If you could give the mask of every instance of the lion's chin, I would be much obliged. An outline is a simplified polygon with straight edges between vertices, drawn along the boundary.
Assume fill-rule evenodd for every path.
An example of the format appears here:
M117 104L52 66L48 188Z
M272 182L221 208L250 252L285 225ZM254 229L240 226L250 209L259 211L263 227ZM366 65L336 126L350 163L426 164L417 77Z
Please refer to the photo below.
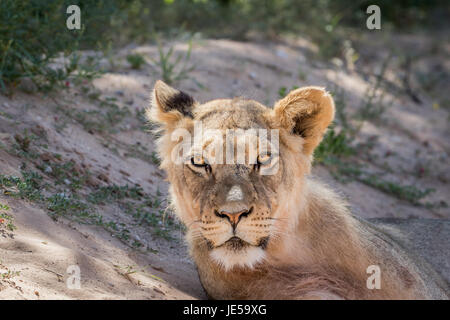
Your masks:
M248 245L238 250L234 250L227 247L222 247L214 248L210 253L211 257L214 261L225 269L226 272L236 267L253 269L255 265L264 260L265 256L265 251L260 247L252 246Z

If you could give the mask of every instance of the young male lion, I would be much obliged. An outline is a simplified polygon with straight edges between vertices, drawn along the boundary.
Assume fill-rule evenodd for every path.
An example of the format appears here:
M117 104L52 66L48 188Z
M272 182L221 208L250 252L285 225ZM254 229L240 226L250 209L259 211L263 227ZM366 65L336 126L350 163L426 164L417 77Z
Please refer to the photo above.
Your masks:
M161 135L157 143L158 151L162 160L161 167L167 171L172 201L176 214L187 227L187 240L203 286L209 297L217 299L448 299L446 285L424 262L413 261L397 243L370 224L351 215L344 202L328 188L309 177L313 152L334 117L334 103L332 97L320 87L305 87L292 91L272 108L268 108L255 101L237 98L215 100L201 104L186 94L158 80L152 94L152 105L147 111L148 118L157 124ZM204 129L200 132L195 132L198 125Z

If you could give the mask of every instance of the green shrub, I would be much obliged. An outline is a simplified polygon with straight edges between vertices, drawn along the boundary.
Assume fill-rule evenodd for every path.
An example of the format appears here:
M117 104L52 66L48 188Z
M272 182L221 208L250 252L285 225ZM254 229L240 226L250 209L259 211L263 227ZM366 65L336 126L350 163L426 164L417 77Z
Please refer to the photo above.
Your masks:
M326 133L322 141L319 145L314 152L314 159L316 163L320 163L326 161L330 157L344 157L352 155L354 152L353 148L350 146L346 132L342 130L337 134L333 127L326 132Z
M50 89L59 84L64 85L68 77L79 68L79 57L71 54L78 49L96 44L99 40L103 40L102 33L107 31L110 19L118 9L114 5L114 1L110 3L102 1L86 0L81 5L81 1L57 0L49 1L31 0L25 1L1 0L0 8L0 92L7 93L9 89L17 86L23 78L30 78L40 89ZM82 30L69 30L66 25L67 14L65 9L72 4L78 4L82 11L81 19L82 25ZM49 62L62 53L69 58L67 63L61 67L50 67ZM84 11L83 8L90 8Z
M67 78L80 70L79 58L70 54L79 49L91 49L106 48L111 41L122 44L132 41L144 41L153 40L154 33L163 33L166 38L181 31L192 33L200 32L208 37L225 37L237 39L244 39L254 32L271 36L287 33L309 37L318 45L320 54L326 58L342 54L343 46L343 39L349 39L352 31L347 27L353 27L355 32L360 33L365 26L366 15L365 10L371 2L367 0L356 1L344 0L301 1L295 0L164 0L157 1L135 0L56 0L49 1L34 0L0 0L0 91L4 93L18 85L23 78L29 78L42 89L50 89L59 85L64 85ZM384 22L392 23L396 28L437 25L442 19L433 19L436 13L445 12L444 2L440 0L407 0L395 2L384 0L378 3L382 9ZM78 5L81 10L81 30L68 30L66 26L66 10L69 5ZM67 65L57 68L49 68L49 62L61 53L70 58ZM131 65L138 67L142 64L138 62Z

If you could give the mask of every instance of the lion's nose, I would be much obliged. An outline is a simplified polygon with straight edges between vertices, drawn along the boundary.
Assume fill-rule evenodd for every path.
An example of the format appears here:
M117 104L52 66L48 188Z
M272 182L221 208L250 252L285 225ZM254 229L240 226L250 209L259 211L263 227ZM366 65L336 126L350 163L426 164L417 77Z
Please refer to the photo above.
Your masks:
M243 210L235 212L219 211L221 212L215 211L216 215L222 218L227 218L234 230L241 219L241 218L249 215L253 209L253 207L249 210Z

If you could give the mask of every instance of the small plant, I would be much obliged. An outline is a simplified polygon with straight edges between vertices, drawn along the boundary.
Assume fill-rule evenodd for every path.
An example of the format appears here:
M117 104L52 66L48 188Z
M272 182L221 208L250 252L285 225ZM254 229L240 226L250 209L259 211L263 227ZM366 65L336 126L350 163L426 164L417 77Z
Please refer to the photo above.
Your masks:
M302 81L306 81L307 79L307 73L303 70L302 66L299 66L298 71L298 79Z
M153 151L151 155L152 159L152 163L158 166L161 164L161 161L157 153L158 152Z
M0 203L0 210L8 211L10 208L8 205L5 205Z
M20 276L20 271L14 271L8 270L7 272L1 273L0 274L1 279L4 280L14 278L12 277Z
M348 137L345 130L342 130L338 133L336 133L335 129L331 127L326 133L320 145L316 149L314 153L314 159L316 163L323 163L327 161L331 157L346 157L352 155L354 152L353 148L349 145Z
M13 217L6 213L2 212L1 211L7 211L10 209L8 205L0 204L0 227L4 225L9 231L13 231L17 228L16 227L13 223Z
M380 174L367 173L364 167L353 161L347 163L336 157L332 157L327 159L325 163L328 167L334 177L342 182L347 182L353 180L355 180L392 196L410 203L417 206L430 206L430 203L422 203L421 200L436 190L432 189L420 189L412 185L403 185L392 181L386 180L380 177Z
M42 188L41 184L42 180L42 176L37 173L29 171L22 171L23 178L12 176L7 176L0 173L0 189L3 189L4 194L22 198L34 201L43 199L43 195L41 193Z
M280 99L283 98L291 91L300 88L297 86L292 86L290 90L289 90L285 87L280 87L278 91L278 95Z
M119 107L114 100L108 99L101 99L99 93L96 92L88 94L89 98L97 102L101 108L100 110L84 110L80 111L72 109L68 106L59 106L55 109L69 119L73 119L83 126L86 131L92 134L97 133L115 133L118 131L117 126L119 124L124 120L126 116L131 115L131 111L126 107Z
M130 157L140 159L146 162L157 164L159 163L159 161L156 154L152 153L152 154L148 153L148 149L144 146L141 144L137 143L132 145L128 145L122 144L121 146L128 150L127 151L124 155L128 157Z
M374 175L367 175L369 176L359 178L360 181L377 189L385 193L390 194L399 199L407 201L414 205L418 205L421 203L419 201L424 198L431 193L435 191L434 189L427 189L421 190L414 186L410 185L402 185L394 182L388 181L383 180Z
M390 62L391 56L389 56L383 61L380 72L376 76L375 83L368 88L362 106L355 117L359 118L361 120L375 121L379 120L381 116L384 112L386 108L384 104L384 92L380 90L384 76Z
M108 201L113 200L120 200L126 198L128 198L136 200L140 200L144 195L142 188L138 186L131 187L127 185L123 186L112 185L110 186L101 187L97 190L88 195L88 201L94 204L104 204Z
M73 195L62 192L53 195L47 198L47 208L50 212L50 215L55 218L58 216L64 216L72 219L82 223L101 224L102 220L101 216L95 213L93 209Z
M73 190L80 189L85 183L88 178L89 172L81 169L73 160L62 163L50 162L47 164L37 165L37 168L48 175L56 180L55 183L57 185L65 185L69 186Z
M336 111L336 122L340 125L341 129L337 132L336 128L333 124L327 132L326 132L322 141L316 149L314 153L314 159L315 163L319 163L326 164L335 162L336 158L342 158L350 156L354 154L354 148L350 146L351 137L354 135L355 131L351 126L345 111L346 107L343 92L335 87L332 94L335 101Z
M420 201L435 190L432 189L420 189L411 185L404 185L383 179L378 175L367 172L356 160L350 157L356 154L356 148L359 152L365 148L370 149L374 141L370 140L360 145L355 146L351 146L350 142L359 129L352 126L345 111L345 104L343 92L337 88L334 88L333 92L336 108L336 120L341 128L338 133L333 125L326 133L321 143L316 149L314 153L314 159L315 163L323 164L328 168L333 176L339 181L344 182L355 180L402 200L404 200L414 205L420 205L429 206L431 205ZM372 113L374 109L370 109Z
M145 64L145 60L143 56L140 54L136 53L134 54L130 54L126 56L126 58L127 62L131 65L132 69L141 69L142 65Z
M178 81L188 78L188 73L194 70L194 66L190 65L189 64L192 48L192 43L191 39L188 43L188 50L184 55L178 54L175 60L171 59L174 52L174 47L170 46L166 53L164 50L163 45L157 36L158 56L158 60L152 59L150 60L159 67L161 76L166 83L171 84Z
M145 132L146 132L150 131L152 127L152 123L148 121L148 120L146 117L146 112L144 108L140 109L136 109L136 119L138 120L139 124L139 129Z
M70 181L71 191L56 189L51 185L43 183L43 177L35 172L22 170L22 178L0 174L0 190L5 196L20 197L34 201L47 209L50 216L55 220L62 217L81 223L100 226L130 246L137 248L143 246L136 240L131 238L126 224L112 221L105 221L102 215L97 212L96 205L113 204L118 205L126 213L131 215L136 223L149 226L152 234L157 237L171 239L169 227L175 225L171 219L164 223L164 212L160 209L162 202L158 199L159 193L154 197L146 194L140 186L125 186L112 185L101 187L87 195L86 202L76 191L81 188L84 175L77 171L72 161L60 164L51 164L51 170L43 171L56 180L56 186L62 181L66 180ZM8 206L0 204L0 226L5 225L12 232L15 228L12 217L2 211L10 210ZM40 192L44 190L48 192L52 192L49 196L45 196ZM63 185L69 185L65 181ZM72 187L76 184L77 188Z
M9 151L13 154L17 156L29 159L33 159L37 158L38 154L32 150L33 141L34 143L38 138L37 136L33 134L29 134L27 130L23 130L25 131L21 134L18 133L14 135L14 142L12 145L12 149Z
M383 94L377 94L373 89L369 89L368 94L365 99L362 106L357 115L357 119L364 120L375 121L379 119L385 110Z
M102 52L104 57L108 60L110 66L110 70L113 71L115 70L117 66L116 67L113 45L113 43L110 39L106 44L102 44L102 43L99 44L99 48Z

